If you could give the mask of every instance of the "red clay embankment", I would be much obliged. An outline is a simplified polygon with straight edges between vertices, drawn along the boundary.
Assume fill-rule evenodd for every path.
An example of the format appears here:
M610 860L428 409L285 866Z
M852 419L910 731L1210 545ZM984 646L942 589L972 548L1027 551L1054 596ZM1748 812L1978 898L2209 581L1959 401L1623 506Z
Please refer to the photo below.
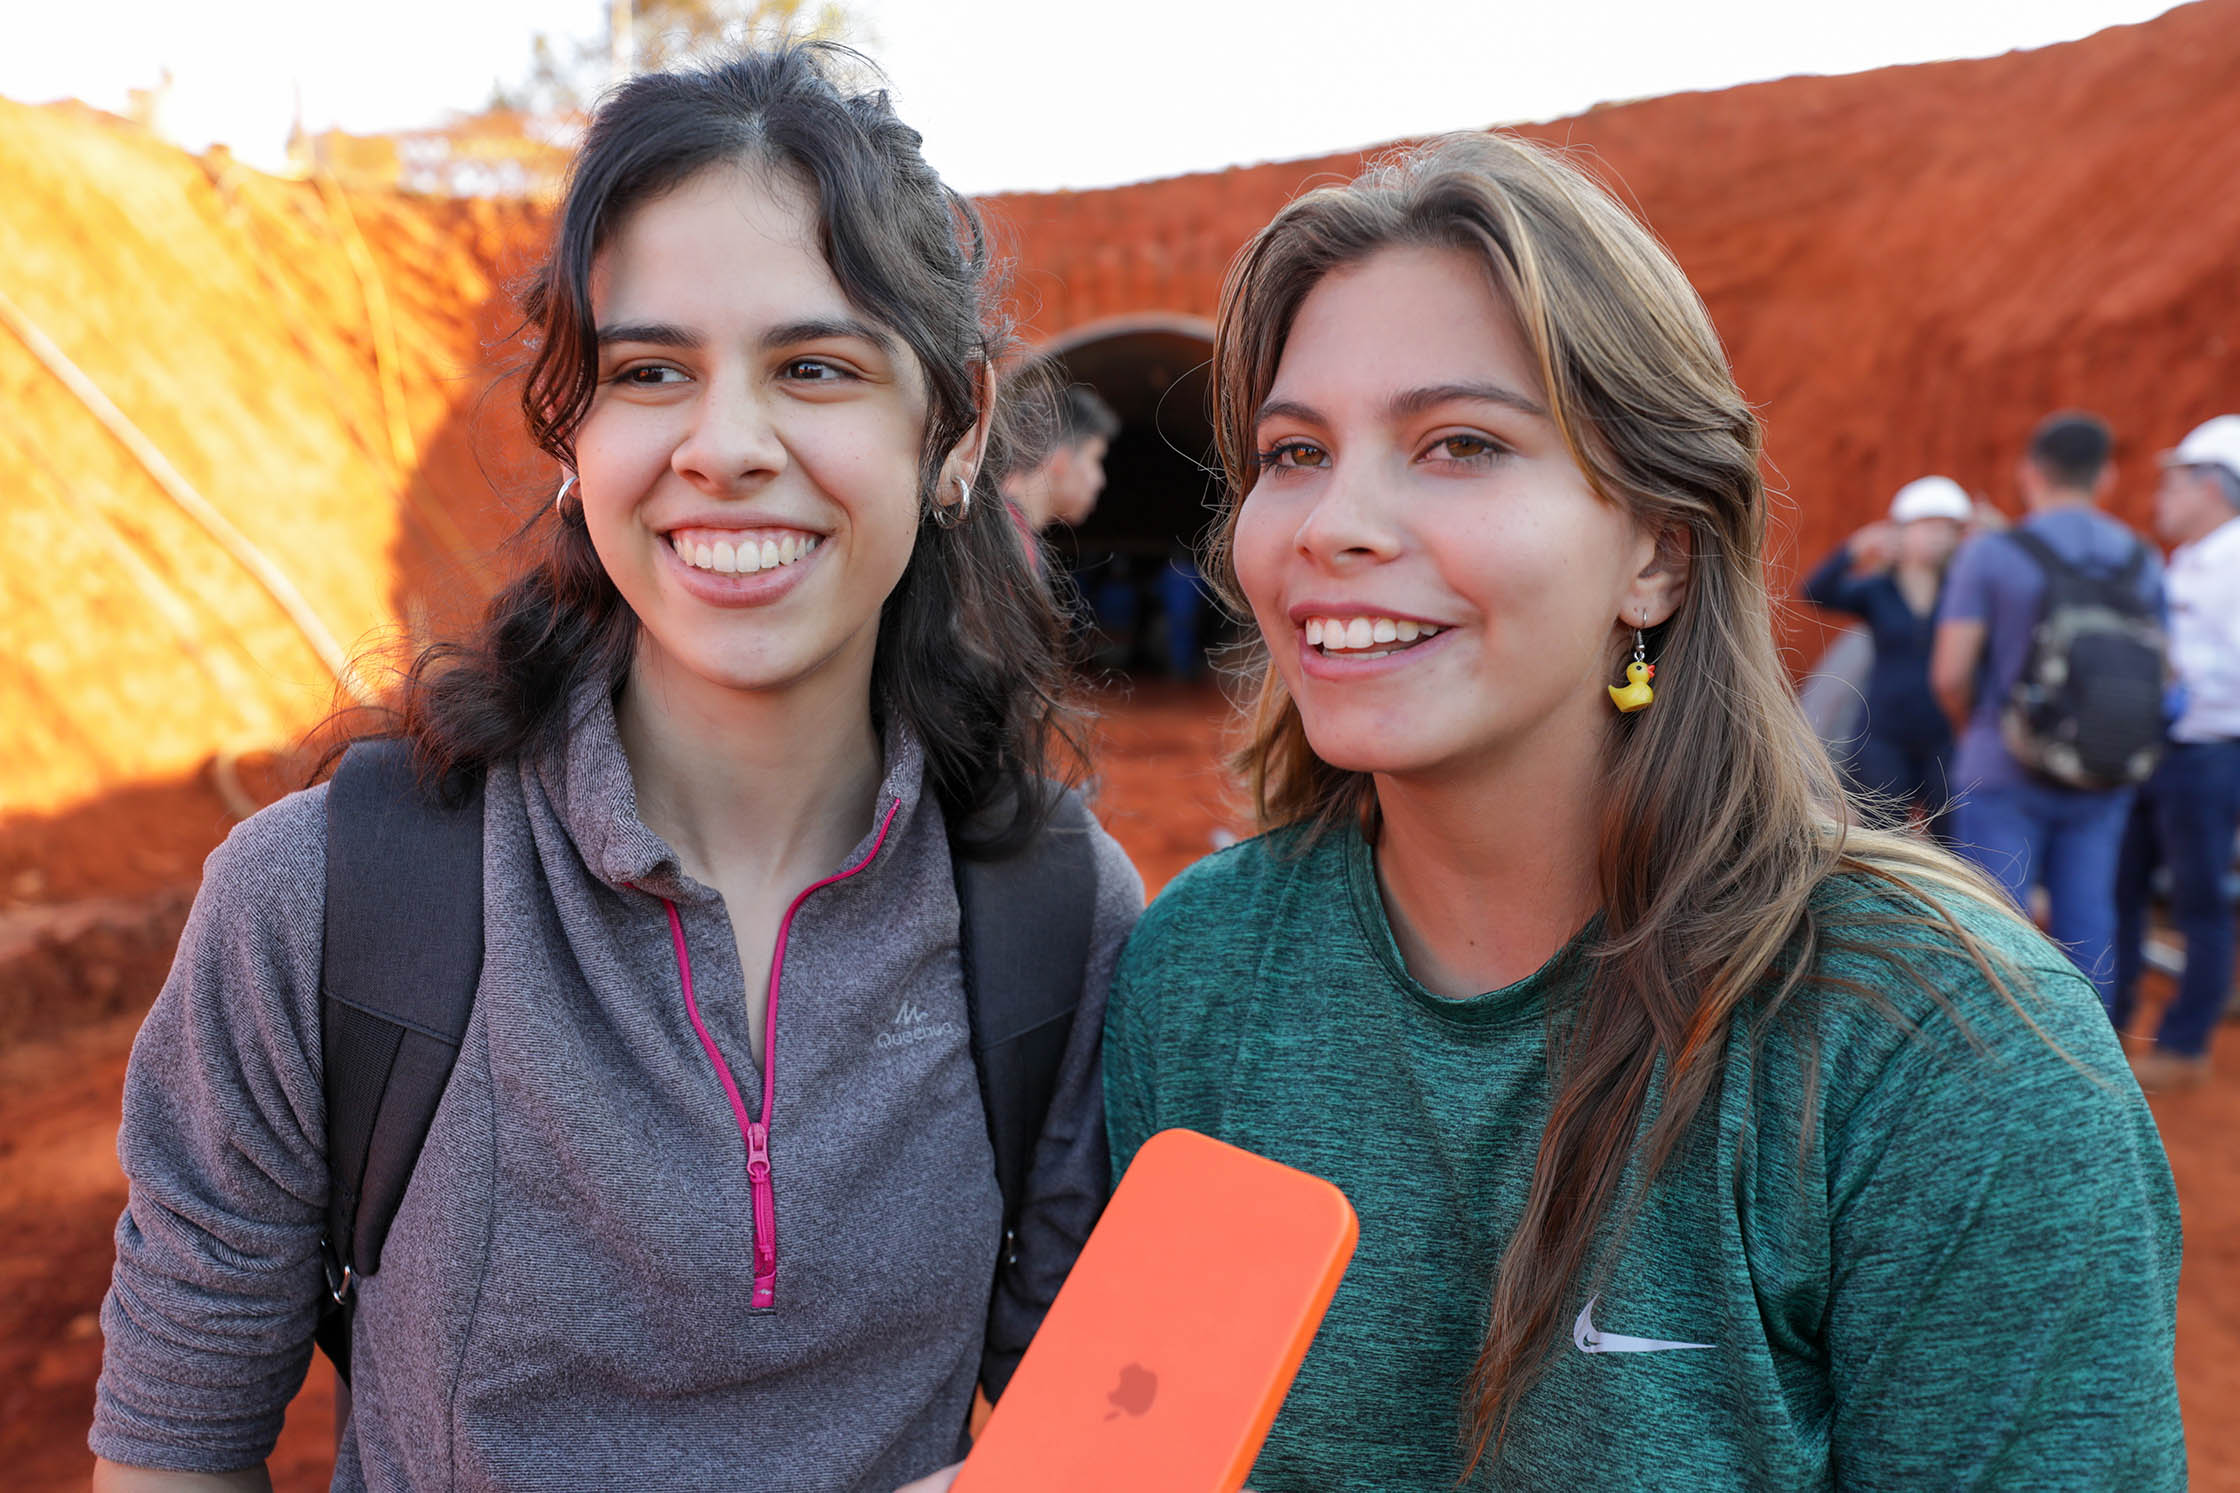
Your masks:
M2240 407L2240 27L2240 3L2208 0L2070 44L1990 58L1812 77L1605 107L1521 132L1575 150L1645 216L1704 295L1745 390L1766 419L1773 476L1788 494L1776 559L1811 558L1879 511L1904 480L1940 470L2011 508L2013 460L2032 423L2049 410L2079 404L2108 416L2122 439L2118 513L2143 521L2154 455L2207 415ZM994 203L1015 225L1025 318L1045 333L1155 309L1211 317L1228 257L1277 207L1304 188L1350 177L1364 157L1353 153L1196 175L1097 192L1010 195Z

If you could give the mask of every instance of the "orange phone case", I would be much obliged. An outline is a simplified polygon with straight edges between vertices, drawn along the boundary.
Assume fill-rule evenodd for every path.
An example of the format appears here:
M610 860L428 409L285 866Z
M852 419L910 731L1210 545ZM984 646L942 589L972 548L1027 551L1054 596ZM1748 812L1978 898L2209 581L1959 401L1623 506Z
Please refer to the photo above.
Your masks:
M1194 1132L1176 1129L1154 1135L1142 1145L954 1484L953 1493L1230 1493L1241 1488L1348 1264L1358 1236L1357 1218L1341 1191L1326 1181Z

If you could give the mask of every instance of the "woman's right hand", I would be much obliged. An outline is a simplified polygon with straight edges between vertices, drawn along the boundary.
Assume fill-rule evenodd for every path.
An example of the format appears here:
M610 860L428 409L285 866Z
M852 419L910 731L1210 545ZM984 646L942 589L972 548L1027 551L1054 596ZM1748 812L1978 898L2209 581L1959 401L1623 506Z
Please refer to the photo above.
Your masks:
M1897 526L1885 520L1869 524L1857 531L1846 544L1852 559L1852 570L1857 573L1870 573L1888 569L1895 563L1898 545Z

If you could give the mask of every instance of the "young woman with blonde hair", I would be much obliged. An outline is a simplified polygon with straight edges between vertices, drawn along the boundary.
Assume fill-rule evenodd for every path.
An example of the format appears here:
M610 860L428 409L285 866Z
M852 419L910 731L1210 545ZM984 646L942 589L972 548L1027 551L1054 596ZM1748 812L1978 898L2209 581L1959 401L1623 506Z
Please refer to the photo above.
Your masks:
M1511 138L1442 140L1292 203L1242 252L1225 289L1216 346L1218 438L1230 492L1211 570L1256 620L1263 648L1243 765L1266 833L1204 861L1166 889L1133 936L1110 997L1105 1076L1116 1169L1157 1128L1190 1126L1320 1174L1346 1190L1362 1218L1360 1249L1250 1481L1264 1493L1573 1487L2178 1488L2185 1478L2172 1360L2179 1214L2153 1123L2086 981L1977 877L1921 839L1855 828L1774 652L1764 580L1760 435L1696 294L1644 228L1560 156Z

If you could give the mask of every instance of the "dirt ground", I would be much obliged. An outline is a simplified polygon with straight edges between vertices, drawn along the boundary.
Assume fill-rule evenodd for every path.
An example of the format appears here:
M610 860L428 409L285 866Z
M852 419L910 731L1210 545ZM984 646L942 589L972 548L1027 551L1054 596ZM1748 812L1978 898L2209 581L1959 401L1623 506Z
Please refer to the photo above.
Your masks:
M97 1315L112 1256L111 1234L125 1193L114 1156L117 1096L138 1013L128 1011L55 1035L20 1039L0 1051L0 1464L8 1487L30 1493L84 1487L92 1465L83 1441L102 1347ZM2180 1304L2178 1368L2196 1490L2240 1489L2240 1430L2229 1413L2240 1401L2240 1155L2230 1141L2240 1130L2240 1027L2227 1026L2220 1044L2221 1078L2204 1090L2154 1101L2184 1206L2187 1257ZM1224 739L1225 708L1212 691L1146 687L1130 699L1109 701L1102 730L1100 814L1132 854L1153 891L1213 845L1216 832L1240 826L1214 763ZM306 1493L326 1486L332 1440L332 1378L323 1360L315 1360L271 1464L280 1493ZM2168 993L2152 987L2150 1005Z

